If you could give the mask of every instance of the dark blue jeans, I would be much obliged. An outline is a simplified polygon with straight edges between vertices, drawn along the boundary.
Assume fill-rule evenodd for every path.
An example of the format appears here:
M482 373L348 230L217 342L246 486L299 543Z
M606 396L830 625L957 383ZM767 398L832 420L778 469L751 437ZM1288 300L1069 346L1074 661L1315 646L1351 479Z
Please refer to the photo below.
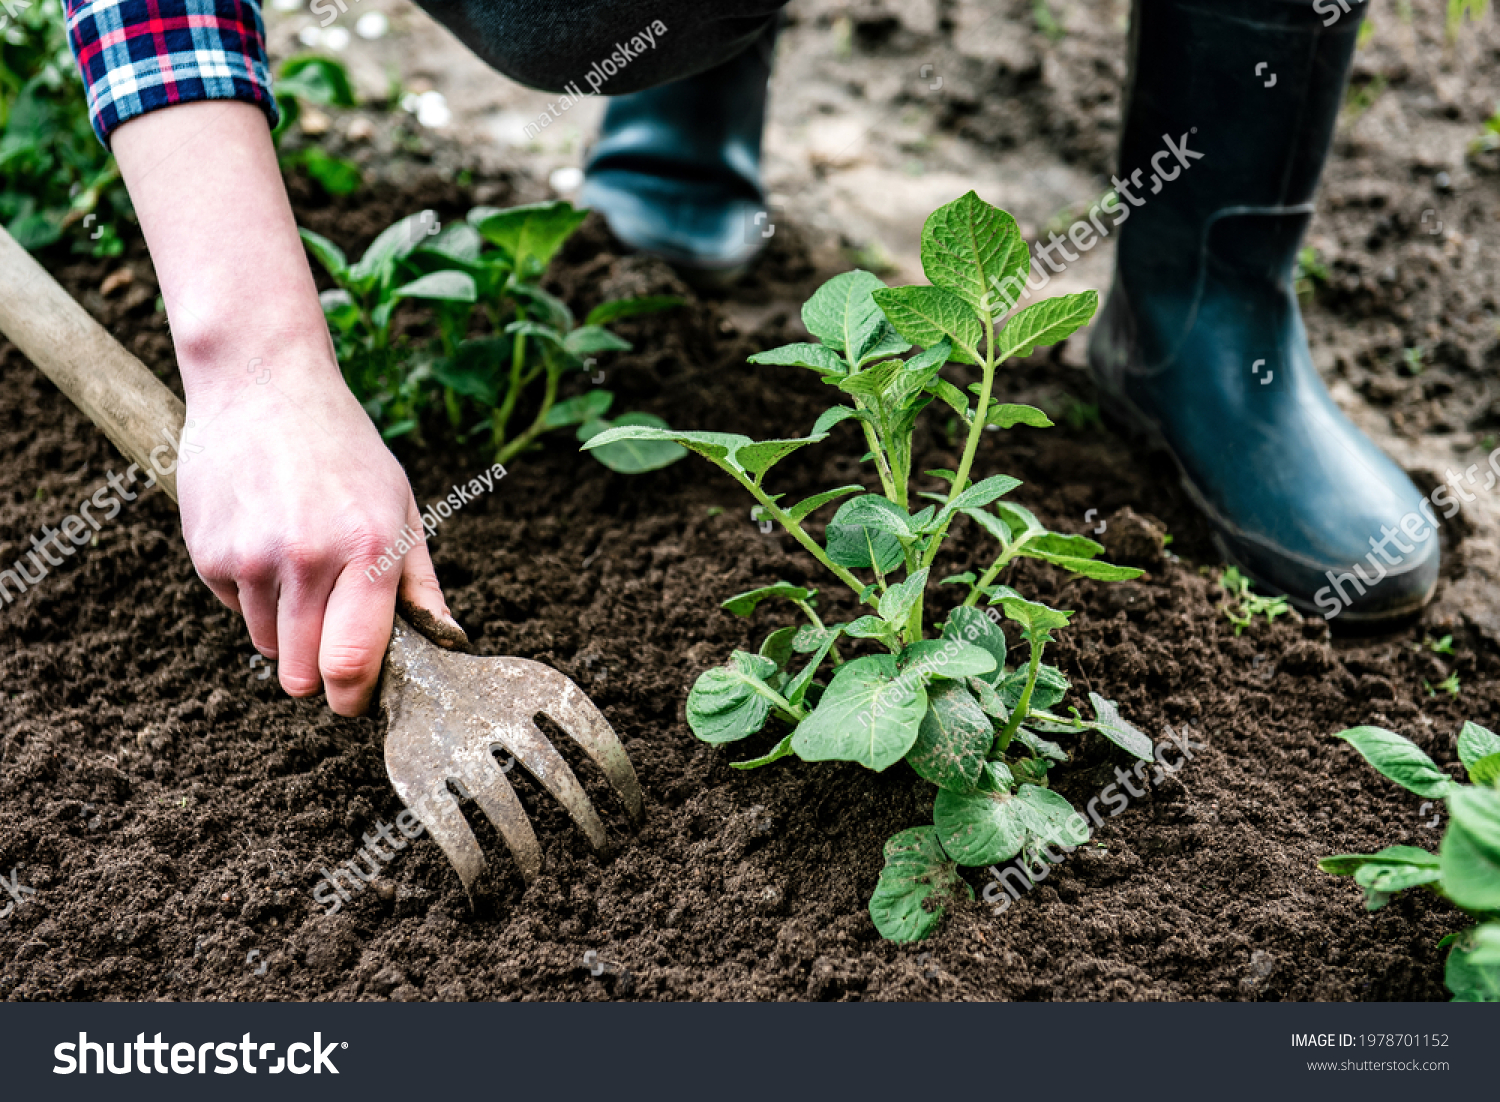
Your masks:
M726 61L747 49L778 15L787 0L417 0L423 7L485 61L512 80L553 93L574 86L581 92L616 95L638 91L701 73Z

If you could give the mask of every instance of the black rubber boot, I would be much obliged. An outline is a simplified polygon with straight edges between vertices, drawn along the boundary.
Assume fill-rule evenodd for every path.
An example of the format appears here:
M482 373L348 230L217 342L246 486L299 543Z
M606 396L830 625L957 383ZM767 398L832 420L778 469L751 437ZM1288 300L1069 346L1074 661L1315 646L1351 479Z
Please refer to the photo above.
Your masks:
M635 249L665 258L687 274L720 282L739 275L775 232L766 210L760 175L761 140L779 16L773 19L749 49L713 69L642 92L613 98L607 108L600 138L590 153L581 203L603 212L617 238Z
M1225 555L1262 586L1327 619L1370 623L1410 616L1432 598L1440 557L1430 506L1405 474L1336 408L1312 362L1293 286L1295 260L1312 212L1312 199L1330 145L1366 3L1360 1L1329 26L1306 0L1136 0L1132 17L1130 69L1117 189L1129 214L1119 226L1115 281L1090 345L1090 364L1109 408L1149 434L1175 457L1190 495L1208 516Z

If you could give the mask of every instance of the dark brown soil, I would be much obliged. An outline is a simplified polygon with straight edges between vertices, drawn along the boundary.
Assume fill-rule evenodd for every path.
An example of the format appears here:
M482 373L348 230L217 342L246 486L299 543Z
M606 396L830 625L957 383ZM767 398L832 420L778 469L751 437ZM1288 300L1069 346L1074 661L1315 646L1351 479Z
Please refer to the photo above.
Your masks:
M170 501L154 493L131 506L36 589L0 611L0 873L36 890L0 926L0 996L11 999L1446 999L1438 940L1463 922L1449 907L1409 893L1373 915L1358 890L1316 870L1316 858L1399 843L1436 847L1432 810L1371 772L1333 735L1339 728L1374 721L1411 735L1441 763L1465 717L1490 722L1498 699L1495 616L1444 598L1471 581L1471 527L1450 525L1444 584L1426 620L1383 639L1329 640L1320 622L1258 623L1238 638L1219 608L1217 555L1169 469L1092 421L1076 347L1019 366L1010 393L1055 411L1061 425L987 436L980 470L1013 472L1041 518L1063 531L1109 520L1103 539L1119 558L1135 552L1150 574L1135 584L1074 582L1029 563L1015 582L1078 612L1054 658L1075 683L1117 701L1154 738L1186 727L1206 748L998 917L979 902L955 909L933 940L898 948L879 940L865 910L884 838L929 820L933 790L901 764L878 777L854 766L794 762L742 775L683 722L682 702L693 677L779 626L772 608L748 623L719 610L719 602L776 578L822 585L815 563L785 538L761 535L748 500L705 463L624 479L579 456L565 437L516 462L500 487L439 530L436 566L458 616L484 652L532 657L556 665L592 695L626 743L647 791L644 829L630 834L620 805L585 771L619 845L613 860L597 861L564 814L522 784L546 850L547 875L527 889L491 832L497 896L479 917L429 841L396 854L379 881L332 916L311 897L324 871L401 810L384 776L378 720L342 721L315 702L292 702L251 667L253 649L193 573ZM1423 23L1402 47L1362 53L1357 78L1386 98L1342 131L1313 233L1331 280L1308 312L1321 363L1354 401L1372 403L1401 433L1478 438L1495 426L1492 390L1498 198L1493 154L1441 181L1426 140L1404 139L1403 119L1429 120L1411 134L1476 133L1500 89L1467 40L1455 52ZM761 437L805 432L829 400L826 389L794 369L753 369L743 363L755 351L800 336L796 304L830 270L815 262L789 219L754 281L731 301L694 299L690 308L624 325L638 350L606 365L623 407ZM1054 143L1092 171L1105 171L1118 109L1119 5L1093 0L1069 8L1068 36L1054 47L1007 29L1013 47L987 59L957 57L945 93L945 126L983 144ZM13 348L0 343L0 567L124 464L87 422ZM293 188L301 222L356 250L394 217L431 206L443 219L471 205L534 197L524 180L483 180L473 195L445 178L375 186L352 203L319 200L309 187ZM48 261L68 288L134 352L176 386L156 284L138 242L121 262ZM566 250L554 289L586 309L605 296L683 289L664 267L620 257L590 222ZM853 8L854 48L875 57L957 45L955 26L909 41L905 9L881 0ZM791 494L862 477L851 431L777 469L778 486ZM486 464L480 453L403 449L420 502L438 497ZM1079 806L1112 781L1123 760L1097 740L1076 744L1056 786ZM919 468L953 466L952 443L933 419L921 438ZM982 544L966 531L938 567L944 574L970 566ZM1141 539L1146 516L1173 533L1170 560ZM1401 369L1400 349L1428 349L1425 372ZM103 278L124 265L135 279L105 298ZM1423 638L1454 634L1453 657L1430 653ZM1430 236L1419 217L1435 207L1447 228ZM1459 697L1427 690L1457 672Z
M1316 870L1318 855L1438 840L1415 801L1373 775L1331 733L1367 720L1406 730L1445 763L1459 722L1493 703L1494 655L1460 629L1452 661L1413 650L1431 624L1382 641L1329 645L1321 622L1258 624L1238 639L1220 611L1205 531L1156 464L1089 426L987 436L980 465L1026 479L1019 497L1060 528L1079 531L1088 508L1113 519L1104 539L1125 557L1142 522L1116 509L1127 502L1168 526L1183 562L1146 554L1147 579L1108 588L1026 568L1018 582L1079 612L1055 657L1079 688L1105 692L1154 737L1185 724L1208 749L1098 834L1105 848L1081 850L999 918L980 905L961 907L929 944L905 949L880 942L865 911L886 836L928 819L932 789L900 765L877 777L855 766L785 763L747 776L688 733L681 706L690 679L774 626L769 610L748 625L717 608L723 597L776 577L818 584L815 563L777 536L762 536L738 492L697 461L638 479L612 475L559 441L515 464L500 489L442 527L434 555L452 605L484 651L539 658L577 679L624 737L649 795L648 825L630 836L617 803L593 787L622 843L613 861L598 862L561 812L528 790L550 867L528 890L491 835L499 898L476 918L437 848L424 839L396 857L376 885L331 917L310 897L324 870L350 860L364 833L401 810L384 777L376 720L343 721L260 680L240 625L197 582L166 499L148 496L101 531L100 540L7 610L0 666L0 866L37 892L0 924L0 992L11 999L611 998L1442 999L1438 939L1460 922L1443 904L1415 895L1367 916L1355 888ZM626 326L639 350L610 365L610 385L676 423L777 436L805 430L828 398L799 372L745 368L746 354L795 336L792 306L774 310L756 333L738 334L712 302ZM0 359L1 562L121 464L101 437L12 348ZM131 347L163 373L171 362L147 264L130 257L137 282L106 301L95 290L105 269L79 264L61 275ZM605 293L682 288L654 262L617 259L593 222L569 245L557 290L584 307ZM788 462L782 484L795 493L855 478L852 436ZM413 199L394 193L351 212L305 209L303 221L356 246ZM423 501L484 465L483 456L432 451L404 455ZM1058 784L1079 805L1113 779L1113 748L1090 741ZM759 294L771 302L811 275L792 234L781 236ZM1016 372L1015 394L1057 406L1057 367L1039 357ZM950 442L931 432L922 439L923 466L954 465ZM1458 701L1424 692L1452 669L1465 687ZM942 568L960 569L981 546L966 532ZM613 969L595 978L583 958L591 949ZM456 191L420 193L462 208Z

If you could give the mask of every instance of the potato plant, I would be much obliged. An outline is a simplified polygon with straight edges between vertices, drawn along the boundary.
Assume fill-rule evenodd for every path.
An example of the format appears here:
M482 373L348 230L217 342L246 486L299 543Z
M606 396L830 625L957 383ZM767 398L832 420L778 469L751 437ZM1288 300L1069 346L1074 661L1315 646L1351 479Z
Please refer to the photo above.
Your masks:
M362 184L362 175L358 166L350 160L333 156L316 144L309 144L291 153L280 153L282 140L287 131L301 118L304 103L323 107L352 108L359 105L347 70L340 62L308 53L289 58L280 66L272 89L281 117L272 135L283 172L300 167L331 196L352 195Z
M421 414L433 404L440 405L455 433L464 439L486 435L501 465L535 444L544 433L571 428L585 441L614 425L662 426L664 422L648 414L630 413L608 421L614 394L595 387L572 399L558 397L568 374L590 370L595 355L630 349L630 344L604 327L612 321L673 307L680 300L661 296L609 301L594 308L580 326L567 305L543 289L540 282L550 260L587 214L563 200L504 209L474 208L463 221L441 226L431 211L407 217L384 230L353 264L335 244L305 228L300 232L307 247L338 285L321 296L346 380L387 438L420 432ZM687 453L676 444L658 442L650 446L601 447L594 454L606 467L629 474L664 466ZM390 331L394 309L403 299L428 302L438 329L436 341L416 349ZM525 406L532 418L518 430L515 421ZM488 333L470 334L477 320L488 324Z
M1368 910L1380 909L1396 892L1422 886L1446 899L1477 920L1477 925L1443 939L1439 946L1449 946L1444 979L1456 1002L1500 1002L1500 736L1472 722L1465 722L1457 741L1458 754L1472 785L1459 784L1439 768L1419 747L1399 734L1369 726L1347 729L1336 736L1349 742L1379 773L1426 800L1446 800L1448 823L1437 855L1415 846L1394 845L1374 854L1333 855L1318 862L1324 872L1351 876L1365 890Z
M714 745L740 741L776 722L786 733L769 753L734 766L754 769L793 755L805 761L845 760L880 772L902 761L937 788L932 824L903 830L885 843L886 864L869 907L880 934L899 942L923 938L940 923L945 902L972 892L955 866L991 866L1042 844L1079 845L1088 835L1081 815L1048 785L1049 770L1069 756L1053 737L1094 729L1139 758L1151 760L1153 744L1102 697L1090 693L1095 718L1057 713L1070 687L1061 671L1044 661L1045 648L1072 614L1029 599L1000 580L1007 565L1026 557L1105 582L1136 577L1140 571L1100 561L1101 545L1084 537L1051 532L1025 507L1001 500L1021 483L1005 474L973 478L979 442L987 425L1050 427L1043 411L994 397L1000 365L1066 338L1091 318L1098 304L1094 291L1040 301L1010 313L1007 292L1029 273L1030 253L1011 216L969 193L930 215L922 235L922 261L931 285L889 288L867 271L846 272L825 283L803 307L803 321L817 342L790 345L752 356L751 363L801 366L817 373L843 399L819 417L808 436L762 441L727 433L619 426L587 442L586 448L677 443L714 463L753 496L760 507L868 609L848 623L826 624L816 610L816 591L782 582L736 595L723 607L747 617L765 600L785 600L808 621L772 631L755 655L736 650L726 666L704 672L689 694L685 713L695 736ZM796 450L822 442L845 420L858 426L879 493L856 484L833 488L791 505L765 486L768 472ZM967 432L958 469L924 472L935 490L913 491L912 436L918 417L936 402L955 414ZM995 556L980 569L933 581L932 567L954 523L972 524L995 541ZM935 624L926 600L937 585L960 586L961 603ZM950 363L977 367L980 380L965 391L943 374ZM1000 619L1016 624L1025 654L1013 662ZM810 517L837 502L821 541L805 526Z
M26 249L36 251L53 245L71 231L74 250L99 257L120 255L124 247L117 231L134 214L112 155L98 141L90 123L84 89L68 45L66 19L60 0L35 0L30 5L15 3L0 8L0 224Z

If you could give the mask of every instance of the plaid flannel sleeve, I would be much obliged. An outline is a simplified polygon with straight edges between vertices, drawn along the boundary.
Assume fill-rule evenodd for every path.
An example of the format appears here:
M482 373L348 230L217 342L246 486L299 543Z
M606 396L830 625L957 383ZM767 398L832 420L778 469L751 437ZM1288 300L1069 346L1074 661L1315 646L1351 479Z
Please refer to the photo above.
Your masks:
M278 118L258 0L65 0L70 44L83 77L92 124L101 141L108 147L111 133L123 122L157 109L185 102L219 99L237 100L261 106L274 128Z

